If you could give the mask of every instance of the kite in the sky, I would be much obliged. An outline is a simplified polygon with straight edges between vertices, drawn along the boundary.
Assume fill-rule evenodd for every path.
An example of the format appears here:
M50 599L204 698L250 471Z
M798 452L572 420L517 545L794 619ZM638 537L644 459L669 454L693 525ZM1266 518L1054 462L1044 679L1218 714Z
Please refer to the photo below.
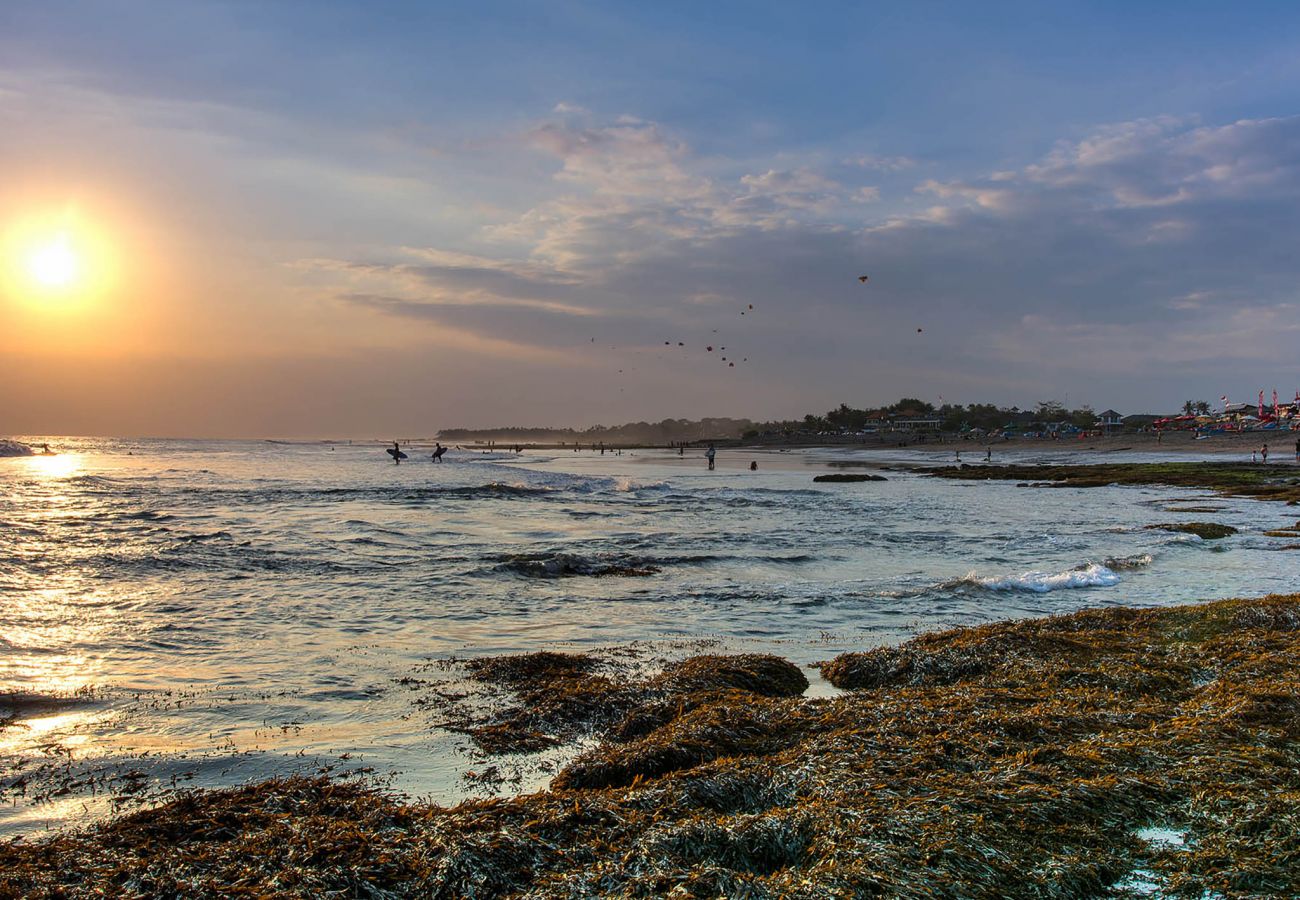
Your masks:
M860 283L865 283L869 280L869 276L865 275L859 275L858 279Z

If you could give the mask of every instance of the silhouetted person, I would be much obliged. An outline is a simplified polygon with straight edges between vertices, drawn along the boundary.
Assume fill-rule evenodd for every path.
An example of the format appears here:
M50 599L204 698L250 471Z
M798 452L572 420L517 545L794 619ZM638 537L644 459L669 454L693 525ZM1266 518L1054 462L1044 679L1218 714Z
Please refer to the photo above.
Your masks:
M389 451L393 458L395 465L400 465L401 453L399 443L395 441L392 449Z
M716 450L713 444L710 444L705 454L708 462L708 470L713 471L715 468L715 464Z
M750 466L750 471L757 471L758 466L756 461L751 461Z
M432 455L433 461L437 463L441 462L447 448L442 446L439 442L435 442L435 450Z

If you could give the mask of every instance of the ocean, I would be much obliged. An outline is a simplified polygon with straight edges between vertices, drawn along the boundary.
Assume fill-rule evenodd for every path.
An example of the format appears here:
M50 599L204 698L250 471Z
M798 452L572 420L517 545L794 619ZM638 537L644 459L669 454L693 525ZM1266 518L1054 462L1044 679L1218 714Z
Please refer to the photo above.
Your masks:
M1261 532L1296 522L1295 508L1171 488L1036 489L1011 482L945 482L904 468L951 460L934 453L827 450L720 452L718 471L708 472L701 451L491 453L453 449L439 465L421 448L394 466L380 443L130 440L26 437L28 443L49 442L58 455L0 458L0 696L0 724L0 806L0 835L75 824L182 787L224 786L283 774L363 770L401 792L449 803L472 793L461 776L479 762L405 686L453 669L447 661L486 654L640 646L663 652L762 650L805 664L902 639L923 630L1111 605L1154 606L1295 590L1300 557ZM1218 542L1144 526L1197 519L1233 524L1241 532ZM884 464L885 482L816 484L812 476L847 465ZM1087 461L1087 454L1019 452L998 447L994 462ZM1112 462L1194 457L1109 453ZM544 770L521 780L517 790L545 785Z

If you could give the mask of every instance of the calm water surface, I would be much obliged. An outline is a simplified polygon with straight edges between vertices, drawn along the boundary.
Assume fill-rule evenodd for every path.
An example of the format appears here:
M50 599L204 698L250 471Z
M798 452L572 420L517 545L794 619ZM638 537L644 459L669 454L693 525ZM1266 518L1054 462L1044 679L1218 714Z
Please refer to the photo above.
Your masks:
M450 802L462 794L457 777L470 764L460 740L417 715L396 681L449 656L711 638L741 649L768 649L804 663L940 626L1061 612L1097 605L1157 605L1296 589L1300 556L1260 532L1296 521L1296 509L1166 488L1027 489L1010 482L949 482L891 470L885 483L814 485L811 477L835 461L881 459L847 450L779 453L722 452L719 471L666 452L497 455L452 451L440 466L413 449L409 462L394 467L377 445L37 438L62 451L56 456L0 459L0 693L82 698L75 706L30 711L0 736L0 831L29 830L105 811L99 792L80 789L33 805L15 775L60 761L79 770L130 771L146 784L217 785L342 763L370 765L404 791ZM1243 533L1215 543L1142 528L1149 523L1206 519L1236 525ZM598 576L622 568L656 571L646 577ZM998 459L1024 461L1030 456L1000 450ZM900 451L898 461L933 461Z

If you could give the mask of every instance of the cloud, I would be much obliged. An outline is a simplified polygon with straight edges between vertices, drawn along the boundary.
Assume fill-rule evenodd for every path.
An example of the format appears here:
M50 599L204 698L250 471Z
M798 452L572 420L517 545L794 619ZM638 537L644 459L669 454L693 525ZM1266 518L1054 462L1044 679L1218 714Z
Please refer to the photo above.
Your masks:
M602 349L652 348L668 339L700 343L715 332L769 366L766 376L824 392L828 384L853 383L876 399L928 389L958 397L962 384L989 384L1017 402L1091 383L1099 391L1130 390L1119 378L1135 379L1153 393L1166 379L1196 377L1223 383L1289 364L1300 263L1293 252L1300 230L1293 211L1300 188L1300 118L1248 120L1213 126L1168 117L1102 127L1021 166L974 177L924 178L910 193L930 204L909 210L907 195L881 197L880 189L807 167L765 167L728 177L656 123L628 117L601 123L586 113L528 129L523 146L556 162L553 195L480 234L480 252L405 248L408 259L364 270L399 290L370 308L553 350L594 342ZM919 363L940 356L942 367Z
M916 160L905 156L879 156L866 154L844 160L844 164L860 168L888 172L897 172L912 168L917 165Z

